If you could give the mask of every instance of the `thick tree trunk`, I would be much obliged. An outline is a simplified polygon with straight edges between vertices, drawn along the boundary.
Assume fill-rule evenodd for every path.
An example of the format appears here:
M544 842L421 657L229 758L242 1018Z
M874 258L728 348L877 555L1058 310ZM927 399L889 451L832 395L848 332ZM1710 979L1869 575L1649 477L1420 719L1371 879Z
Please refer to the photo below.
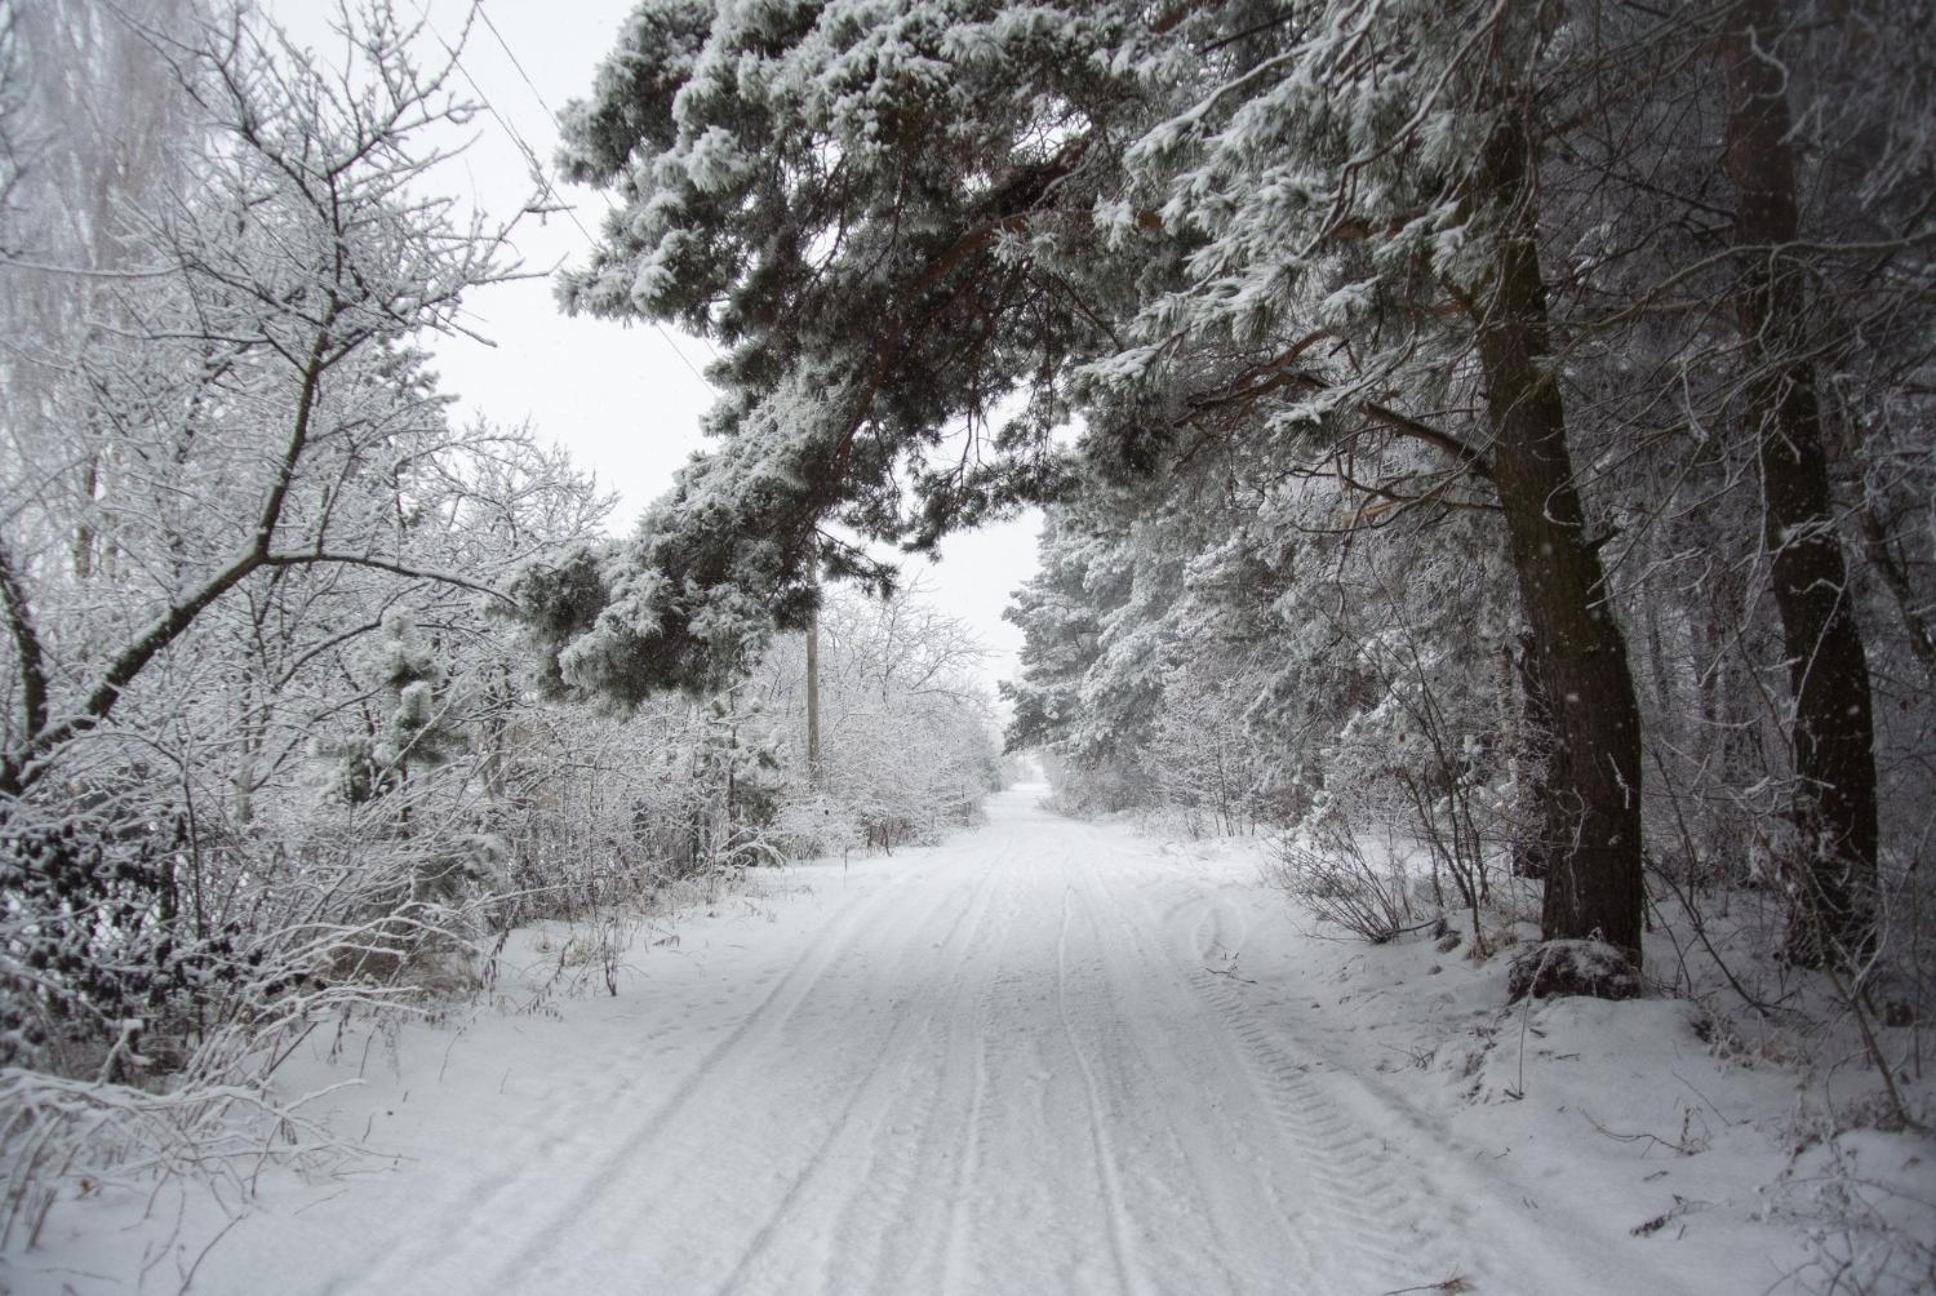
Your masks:
M1542 676L1538 652L1530 631L1522 631L1513 656L1521 702L1521 733L1518 769L1523 793L1522 810L1537 815L1537 821L1520 825L1513 846L1514 874L1534 880L1545 879L1556 844L1567 839L1567 816L1558 812L1562 800L1555 794L1557 735L1550 694Z
M1790 954L1810 963L1860 960L1871 944L1878 830L1870 678L1831 507L1826 457L1812 362L1805 349L1806 266L1791 254L1799 224L1785 69L1771 55L1779 29L1773 0L1747 0L1742 26L1724 42L1722 54L1729 106L1725 167L1740 192L1736 231L1744 265L1737 303L1747 375L1744 391L1746 423L1756 439L1774 596L1780 615L1794 707L1792 738L1796 779L1794 814L1803 856L1796 874Z
M1588 538L1567 444L1564 407L1549 355L1546 291L1538 258L1529 142L1518 119L1507 116L1488 143L1480 196L1502 227L1494 280L1479 323L1478 340L1494 437L1492 471L1504 514L1536 671L1549 699L1554 745L1549 795L1558 799L1547 822L1558 824L1560 840L1550 842L1542 926L1546 939L1598 937L1639 959L1642 925L1641 756L1638 709L1623 637L1610 609L1597 544Z

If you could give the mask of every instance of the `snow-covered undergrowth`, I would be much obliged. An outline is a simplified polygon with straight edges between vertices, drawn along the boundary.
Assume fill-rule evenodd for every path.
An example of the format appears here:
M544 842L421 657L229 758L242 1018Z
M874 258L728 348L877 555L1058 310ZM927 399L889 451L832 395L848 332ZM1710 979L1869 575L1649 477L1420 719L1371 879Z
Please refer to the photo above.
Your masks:
M617 904L579 908L575 916L540 919L502 934L478 955L476 990L464 997L342 1003L250 1059L257 1069L224 1086L190 1074L157 1089L68 1080L15 1067L0 1074L0 1102L27 1140L10 1144L7 1232L0 1242L0 1291L171 1292L208 1289L200 1264L247 1219L316 1205L412 1162L417 1116L451 1139L495 1137L486 1097L503 1095L514 1067L522 1084L543 1082L546 1049L516 1041L570 1020L582 1030L603 1031L643 990L651 961L678 958L688 924L764 925L799 884L783 869L674 878ZM263 1290L288 1258L272 1244L234 1292ZM490 1042L485 1060L461 1046L480 1037ZM310 1290L281 1275L270 1284L283 1291Z
M328 1090L309 1110L321 1129L367 1149L362 1161L267 1166L247 1187L219 1179L142 1193L114 1184L66 1195L0 1275L17 1290L253 1292L378 1290L674 1290L1387 1291L1405 1287L1514 1294L1911 1292L1928 1288L1931 1144L1878 1118L1874 1078L1826 1013L1810 1033L1664 992L1678 970L1669 940L1658 940L1646 998L1505 1001L1509 960L1419 930L1374 947L1307 917L1262 878L1263 843L1245 838L1178 841L1054 817L1006 796L986 826L934 847L751 874L758 886L608 929L550 921L508 939L488 1004L443 1018L310 1038L281 1072L283 1091ZM1889 1048L1908 1043L1907 1027L1882 1027Z
M1926 1133L1936 1108L1936 1078L1924 1070L1922 1028L1901 977L1877 969L1860 989L1832 973L1797 968L1780 958L1783 898L1760 890L1690 893L1655 878L1640 999L1517 997L1508 990L1517 951L1538 941L1538 885L1506 876L1492 901L1464 914L1432 900L1422 851L1389 841L1312 874L1304 849L1250 839L1175 847L1210 858L1254 856L1267 883L1288 894L1310 940L1276 963L1276 975L1311 987L1309 1013L1337 1056L1372 1090L1501 1167L1532 1211L1627 1212L1632 1236L1665 1245L1695 1232L1716 1237L1775 1226L1785 1235L1753 1291L1911 1292L1936 1285L1936 1143ZM1256 950L1243 973L1256 978L1266 951ZM1388 926L1359 922L1369 905Z

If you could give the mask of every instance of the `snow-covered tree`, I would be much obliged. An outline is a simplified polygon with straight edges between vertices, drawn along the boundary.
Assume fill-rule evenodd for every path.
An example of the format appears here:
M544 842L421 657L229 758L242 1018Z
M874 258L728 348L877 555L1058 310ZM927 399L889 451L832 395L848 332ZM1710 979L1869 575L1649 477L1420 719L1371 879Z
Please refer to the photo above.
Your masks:
M26 456L11 465L24 513L1 543L17 690L0 756L0 790L17 795L39 781L66 746L107 723L132 686L214 606L291 570L346 566L417 579L396 540L413 446L443 433L442 406L405 344L418 330L448 327L462 291L503 274L498 234L453 225L450 204L410 196L434 155L412 142L430 125L458 113L438 72L420 72L411 61L409 35L380 11L359 48L381 75L334 81L242 16L189 25L186 35L146 33L151 53L194 106L199 135L188 137L180 187L139 206L110 203L97 216L121 230L116 246L140 271L110 280L121 327L92 330L66 358L58 397L69 426L94 437L95 486L70 512ZM88 559L72 564L72 578L113 592L70 625L49 617L39 593L64 576L52 547L55 537L87 536ZM476 583L450 572L446 584Z
M510 627L486 619L494 585L534 558L591 538L602 514L595 490L521 431L452 426L417 345L423 331L450 327L463 292L504 274L503 237L422 191L437 154L424 135L467 115L446 85L452 64L419 66L414 34L381 5L351 19L350 66L332 71L238 8L80 6L70 26L29 24L34 41L66 42L23 88L19 120L48 126L49 153L28 152L5 215L7 310L32 314L10 338L0 475L0 611L8 629L0 661L0 884L7 896L0 955L17 1055L62 1067L105 1045L114 1072L133 1054L125 1026L147 1029L161 1059L204 1046L232 1065L248 1055L249 1022L289 1022L263 1009L269 998L340 970L339 947L449 937L460 927L447 903L407 884L444 840L430 832L386 856L382 835L321 812L315 745L356 713L373 762L393 774L490 748L471 733L509 694L495 683L513 659ZM428 812L445 831L476 824L465 796L470 760ZM61 116L76 86L104 86L101 113ZM410 622L435 638L402 652Z
M1439 467L1368 487L1401 506L1438 500L1474 476L1496 488L1518 559L1522 604L1555 699L1556 793L1570 808L1547 926L1637 949L1639 926L1638 722L1623 647L1572 476L1561 395L1541 370L1550 349L1533 201L1538 137L1528 124L1552 30L1539 13L1491 6L1304 5L1265 23L1248 13L1197 10L1157 20L1125 6L831 5L641 9L591 103L574 111L567 162L575 177L610 183L628 200L594 265L566 280L566 301L585 310L675 318L733 346L718 372L730 391L714 422L723 442L648 519L595 641L628 634L627 660L677 662L750 604L796 623L810 601L821 519L839 517L871 537L925 541L1004 502L1061 486L1050 436L1081 399L1094 461L1120 472L1144 472L1185 437L1217 436L1234 412L1279 437L1310 438L1319 458L1368 439L1412 439L1442 454ZM1414 402L1446 389L1445 374L1484 393L1486 413L1445 425L1392 406L1383 392L1412 384ZM1012 393L1024 415L984 437L987 412ZM902 508L899 472L910 472L920 510ZM942 461L931 450L952 434L961 448Z
M1763 822L1756 849L1856 951L1869 850L1860 630L1836 528L1853 524L1912 655L1926 639L1901 490L1838 491L1836 456L1902 421L1926 358L1926 240L1912 195L1927 171L1928 76L1901 5L1623 8L1576 0L1520 5L1328 1L1190 7L833 0L813 5L642 4L567 130L566 170L621 197L600 249L562 284L572 309L674 320L723 344L716 442L599 575L559 640L561 668L581 685L619 694L696 684L771 628L804 625L822 570L879 581L885 573L850 537L919 546L1020 501L1094 496L1182 563L1206 552L1162 516L1203 506L1219 463L1234 495L1323 478L1334 486L1328 522L1299 505L1254 510L1260 519L1430 550L1441 521L1460 518L1461 554L1504 556L1511 600L1457 587L1485 629L1476 653L1411 640L1428 675L1456 661L1457 692L1497 715L1521 866L1543 873L1546 932L1639 948L1644 834L1685 820L1643 797L1643 769L1698 783L1704 840L1737 857L1743 817ZM1078 647L1090 691L1043 669L1017 693L1019 722L1148 740L1186 579L1138 552L1119 550L1120 597L1084 606L1096 640ZM1746 221L1785 165L1806 202L1779 231ZM1819 463L1791 427L1807 390L1818 390ZM1790 704L1769 707L1755 680L1772 663L1791 671ZM1780 825L1751 788L1791 791ZM1855 71L1865 59L1887 70L1878 90ZM1757 538L1762 516L1799 518Z

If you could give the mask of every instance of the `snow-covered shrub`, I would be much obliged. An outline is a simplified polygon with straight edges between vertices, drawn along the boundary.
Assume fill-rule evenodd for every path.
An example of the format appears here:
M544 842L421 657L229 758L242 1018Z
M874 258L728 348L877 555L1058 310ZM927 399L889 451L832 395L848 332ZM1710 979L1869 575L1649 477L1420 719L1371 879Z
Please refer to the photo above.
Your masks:
M840 854L861 844L866 836L866 827L853 805L829 795L813 794L786 799L775 815L771 827L772 838L788 856L803 858Z
M1508 978L1508 998L1510 1003L1529 996L1535 999L1573 995L1612 1000L1635 998L1643 992L1639 973L1625 955L1605 942L1588 940L1551 940L1530 944L1513 953Z
M1408 880L1403 866L1388 860L1382 867L1368 858L1353 836L1335 835L1320 849L1309 849L1287 834L1278 840L1266 869L1267 880L1323 920L1332 922L1376 945L1390 941L1412 924L1413 915L1408 896Z
M163 822L133 822L104 815L52 818L18 803L0 808L0 952L8 992L0 996L0 1065L27 1066L116 1080L137 1069L141 1034L152 1025L157 1038L173 1036L196 998L221 981L232 981L247 962L237 962L232 933L183 939L171 917L181 898L173 890L172 856L182 848L182 818L162 812Z

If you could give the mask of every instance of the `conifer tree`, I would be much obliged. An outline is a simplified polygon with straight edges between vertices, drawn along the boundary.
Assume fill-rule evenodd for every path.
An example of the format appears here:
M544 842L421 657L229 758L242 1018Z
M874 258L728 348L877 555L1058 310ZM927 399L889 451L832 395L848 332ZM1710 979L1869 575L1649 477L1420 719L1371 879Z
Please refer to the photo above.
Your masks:
M1369 485L1402 506L1437 501L1477 479L1498 492L1534 646L1555 703L1557 823L1545 926L1551 937L1602 937L1632 954L1640 936L1639 721L1624 646L1571 463L1537 247L1540 77L1552 75L1548 6L1311 3L1282 10L1229 6L1153 15L1131 5L845 4L641 7L567 132L570 174L619 189L625 201L592 265L564 283L574 308L678 321L732 348L714 372L728 392L713 420L720 442L644 522L597 632L566 655L596 688L624 638L628 666L681 683L692 655L751 608L797 627L813 599L805 575L816 557L866 567L821 536L824 519L916 547L1018 500L1052 497L1070 484L1051 437L1079 407L1087 462L1105 478L1147 475L1190 438L1258 432L1326 458L1344 444L1408 439L1443 456L1439 472ZM1442 395L1466 404L1481 390L1488 414L1440 424L1404 408ZM990 412L1006 397L1023 413L993 429Z

